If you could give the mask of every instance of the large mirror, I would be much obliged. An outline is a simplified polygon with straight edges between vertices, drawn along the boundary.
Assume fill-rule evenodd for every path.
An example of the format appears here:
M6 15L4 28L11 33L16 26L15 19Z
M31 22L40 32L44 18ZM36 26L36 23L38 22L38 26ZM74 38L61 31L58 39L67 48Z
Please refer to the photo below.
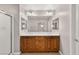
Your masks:
M40 10L36 10L36 13L34 9L34 11L26 11L25 16L26 17L27 17L28 20L25 19L25 18L21 17L21 31L26 31L27 30L29 32L52 32L52 30L58 30L59 28L59 18L58 17L53 19L54 16L51 15L55 15L51 12L54 12L50 10L48 11L44 10L46 11L42 10L44 11ZM44 14L45 12L45 16Z
M51 30L47 27L49 27L51 26L47 24L51 24L49 22L51 17L47 16L29 16L28 19L29 19L28 22L28 32L50 32Z

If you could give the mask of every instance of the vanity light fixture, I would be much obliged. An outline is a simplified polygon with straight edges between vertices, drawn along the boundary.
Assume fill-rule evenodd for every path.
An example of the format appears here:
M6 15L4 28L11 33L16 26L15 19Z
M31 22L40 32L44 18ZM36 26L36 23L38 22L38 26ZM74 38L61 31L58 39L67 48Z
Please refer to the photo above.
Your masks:
M25 14L29 16L52 16L56 14L56 10L50 10L52 9L48 10L35 10L29 9L31 10L25 10Z

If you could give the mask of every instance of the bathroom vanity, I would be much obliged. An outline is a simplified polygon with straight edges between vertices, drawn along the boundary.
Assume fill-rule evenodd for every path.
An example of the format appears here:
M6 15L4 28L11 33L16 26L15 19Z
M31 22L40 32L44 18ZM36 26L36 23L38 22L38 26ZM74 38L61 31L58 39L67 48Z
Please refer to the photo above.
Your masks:
M20 49L22 53L31 52L58 52L59 51L60 43L60 37L58 36L21 36L20 39Z
M21 15L20 18L20 50L22 53L31 52L58 52L60 47L60 43L59 28L59 18L57 17L55 17L55 13L52 13L56 11L52 10L25 10L23 14L23 12L19 15Z

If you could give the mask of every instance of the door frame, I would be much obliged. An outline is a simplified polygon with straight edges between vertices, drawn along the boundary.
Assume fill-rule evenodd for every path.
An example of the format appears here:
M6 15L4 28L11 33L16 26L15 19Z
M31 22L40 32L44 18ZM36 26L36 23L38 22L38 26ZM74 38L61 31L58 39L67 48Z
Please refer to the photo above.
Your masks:
M77 3L76 6L76 24L75 28L76 26L75 31L75 54L78 55L79 53L78 49L79 49L78 45L79 47L79 36L78 31L79 25L78 27L79 20L78 16L79 16L78 12L79 14L78 8L79 10L79 5Z
M3 11L5 10L0 10L0 13L4 14L11 17L11 32L10 30L11 36L10 34L11 38L10 36L11 40L11 44L9 56L10 54L14 54L14 16L10 13Z

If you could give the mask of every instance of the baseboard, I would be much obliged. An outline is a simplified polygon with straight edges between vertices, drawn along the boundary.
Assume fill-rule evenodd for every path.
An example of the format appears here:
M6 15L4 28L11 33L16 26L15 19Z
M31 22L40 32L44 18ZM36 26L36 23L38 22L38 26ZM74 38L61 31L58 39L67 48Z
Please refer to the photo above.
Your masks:
M20 55L22 53L20 52L14 52L13 55ZM60 51L59 50L60 55L62 55L64 54Z
M20 55L22 53L20 52L14 52L13 55Z
M60 55L62 55L64 54L60 51L59 50Z

